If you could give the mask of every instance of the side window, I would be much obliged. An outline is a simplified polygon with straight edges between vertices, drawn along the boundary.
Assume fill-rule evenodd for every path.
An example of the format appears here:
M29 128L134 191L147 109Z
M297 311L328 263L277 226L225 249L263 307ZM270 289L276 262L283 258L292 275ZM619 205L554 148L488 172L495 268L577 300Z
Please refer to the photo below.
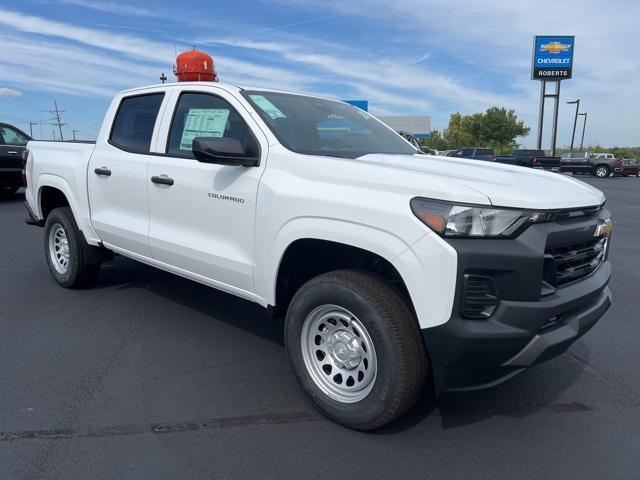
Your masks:
M153 94L127 97L122 100L115 117L110 138L110 142L117 147L130 152L137 153L147 153L150 151L151 141L158 113L164 97L164 93L155 93Z
M191 93L182 93L179 99L172 122L166 153L176 157L193 158L192 148L193 140L198 137L234 138L240 141L247 152L252 151L257 155L259 150L258 143L250 129L244 120L234 108L224 99L214 95L202 93Z
M0 127L0 140L4 145L21 146L26 146L29 140L29 138L17 131L11 128L7 127Z

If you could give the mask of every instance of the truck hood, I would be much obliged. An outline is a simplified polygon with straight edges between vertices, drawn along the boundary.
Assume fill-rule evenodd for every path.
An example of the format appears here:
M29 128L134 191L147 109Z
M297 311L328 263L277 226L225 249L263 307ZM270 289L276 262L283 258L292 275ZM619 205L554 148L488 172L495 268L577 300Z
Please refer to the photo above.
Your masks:
M466 187L487 197L489 203L495 206L510 207L537 210L567 209L601 205L605 200L604 194L599 190L585 183L563 174L528 168L483 161L436 156L418 155L394 155L370 154L357 159L357 161L364 161L428 177L432 180L440 181L445 184L455 184ZM424 196L429 196L427 191Z

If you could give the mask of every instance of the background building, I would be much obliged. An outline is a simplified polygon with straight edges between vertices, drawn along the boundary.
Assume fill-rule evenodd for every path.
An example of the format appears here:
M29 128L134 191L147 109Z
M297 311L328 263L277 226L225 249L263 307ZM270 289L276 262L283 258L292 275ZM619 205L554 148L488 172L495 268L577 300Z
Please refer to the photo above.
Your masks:
M417 138L426 138L430 136L431 126L431 120L430 116L376 116L378 119L385 123L390 127L397 131L403 131L411 134Z

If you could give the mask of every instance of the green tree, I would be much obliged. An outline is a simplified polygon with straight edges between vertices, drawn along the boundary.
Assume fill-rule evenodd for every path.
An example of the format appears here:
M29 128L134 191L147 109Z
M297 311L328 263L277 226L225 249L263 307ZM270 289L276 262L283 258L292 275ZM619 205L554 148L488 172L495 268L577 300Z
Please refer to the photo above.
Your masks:
M518 120L514 110L508 110L504 108L493 107L482 113L477 113L470 116L466 117L466 129L476 145L474 146L484 146L493 148L499 154L507 153L518 146L516 138L527 135L530 130L523 122Z
M439 150L448 150L448 145L442 135L440 131L436 130L432 130L428 138L424 139L422 143L432 149Z
M461 148L465 146L473 146L473 139L469 131L469 123L468 116L464 116L458 112L451 114L448 126L443 132L443 136L450 149L454 149Z
M446 129L441 133L437 130L431 131L431 137L425 141L428 146L439 150L454 149L465 147L484 147L493 148L497 154L505 154L518 147L516 139L529 133L530 128L525 126L517 117L514 110L496 107L492 107L483 112L470 115L463 115L458 112L452 114Z

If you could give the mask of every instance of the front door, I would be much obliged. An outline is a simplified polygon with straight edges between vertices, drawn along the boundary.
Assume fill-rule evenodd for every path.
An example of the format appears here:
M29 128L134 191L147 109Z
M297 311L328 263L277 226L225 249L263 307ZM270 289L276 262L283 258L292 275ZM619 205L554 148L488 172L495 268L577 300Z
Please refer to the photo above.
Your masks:
M149 166L149 195L150 217L149 242L153 259L190 273L212 280L216 284L251 291L253 283L253 261L254 229L258 183L264 169L264 149L259 167L226 166L196 161L192 152L192 140L197 137L224 137L236 139L259 155L260 147L256 135L245 119L232 104L238 102L223 91L218 95L195 91L181 93L177 101L170 128L164 155L156 155L151 158Z
M108 246L113 246L144 257L151 257L148 243L149 211L147 194L149 153L155 125L164 96L162 92L122 98L114 119L111 133L109 139L100 139L93 152L87 173L92 225L102 241Z

